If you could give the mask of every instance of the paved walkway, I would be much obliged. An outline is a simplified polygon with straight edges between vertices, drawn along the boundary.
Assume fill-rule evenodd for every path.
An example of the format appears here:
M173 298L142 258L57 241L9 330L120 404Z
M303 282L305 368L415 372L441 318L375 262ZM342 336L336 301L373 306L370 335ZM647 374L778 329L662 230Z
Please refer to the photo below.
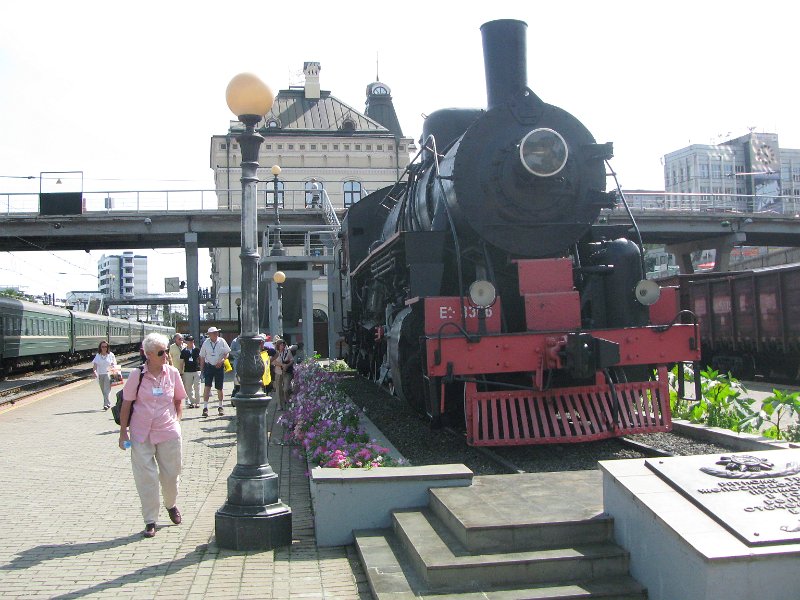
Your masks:
M140 506L131 473L129 454L117 448L117 428L109 411L104 413L97 383L91 381L72 385L0 411L0 598L249 598L368 599L371 595L353 547L316 548L305 461L293 455L291 447L279 445L281 427L273 425L268 461L280 476L280 497L292 507L293 541L290 547L269 551L238 552L220 549L214 542L214 513L226 500L227 478L236 463L234 409L227 403L231 384L226 382L226 416L201 419L199 409L186 410L183 419L184 464L179 501L184 523L174 527L163 508L155 539L143 539ZM270 406L270 422L274 422L274 405Z

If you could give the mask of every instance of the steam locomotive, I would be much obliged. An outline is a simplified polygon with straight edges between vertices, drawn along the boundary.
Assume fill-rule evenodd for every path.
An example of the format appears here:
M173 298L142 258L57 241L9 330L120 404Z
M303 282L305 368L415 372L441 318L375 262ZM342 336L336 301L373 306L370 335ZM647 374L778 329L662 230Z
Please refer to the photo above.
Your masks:
M444 418L464 419L468 443L478 446L578 442L671 428L667 374L670 363L700 359L697 325L680 323L678 294L645 280L641 246L630 239L629 229L597 224L600 209L614 206L618 193L606 191L606 166L613 153L611 143L598 143L575 116L544 102L527 86L525 22L501 19L481 26L488 97L487 109L441 109L425 120L421 154L397 184L372 193L347 210L341 236L341 295L344 337L350 366L392 387L396 394L438 423Z

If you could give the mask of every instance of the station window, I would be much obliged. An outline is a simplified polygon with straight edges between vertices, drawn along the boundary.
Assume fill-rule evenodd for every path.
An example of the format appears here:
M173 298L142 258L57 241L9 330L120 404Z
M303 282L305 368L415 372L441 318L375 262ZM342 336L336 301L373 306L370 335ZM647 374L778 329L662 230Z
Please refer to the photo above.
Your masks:
M382 149L382 145L376 145L376 150L381 151Z
M350 145L348 144L344 144L344 150L350 150Z
M294 148L294 144L288 144L287 147L288 150L293 150Z
M271 150L272 148L272 144L266 144L265 147L266 150Z
M357 150L361 150L361 145L359 144L355 144L355 148L353 149Z
M370 151L372 148L373 147L369 144L368 143L365 147L365 150Z
M334 151L339 150L339 145L334 143L333 148Z
M361 183L354 180L344 182L343 188L344 206L348 207L357 202L361 199L363 189Z
M388 150L391 151L393 151L394 147L393 144L389 144L388 146Z
M327 150L328 148L327 144L323 144L322 146L322 150Z
M220 143L219 148L221 150L226 150L227 148L227 143Z
M300 144L299 147L300 150L305 150L306 148L305 144Z
M317 148L316 144L311 144L310 146L310 150L316 150Z
M283 144L278 144L277 147L278 150L282 150L283 148Z

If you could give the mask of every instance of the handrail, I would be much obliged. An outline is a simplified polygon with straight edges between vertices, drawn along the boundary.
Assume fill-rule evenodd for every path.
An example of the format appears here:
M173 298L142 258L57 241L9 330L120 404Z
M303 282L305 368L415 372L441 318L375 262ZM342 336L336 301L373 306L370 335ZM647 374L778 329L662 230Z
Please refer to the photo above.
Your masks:
M699 213L740 214L765 217L781 215L790 216L800 215L800 196L786 195L754 195L742 194L653 192L647 191L629 190L625 192L631 212L653 214ZM189 189L185 190L123 190L83 192L83 212L91 214L114 213L151 213L157 211L196 211L239 212L241 208L241 189ZM12 192L0 194L0 216L28 218L39 213L39 193ZM320 210L306 205L306 189L283 189L280 193L280 208L284 210ZM321 207L328 223L340 227L337 212L346 209L339 203L341 196L333 200L323 187L321 191ZM263 189L258 191L258 212L274 209L273 191ZM614 214L625 210L618 206L612 209L603 209L602 214Z

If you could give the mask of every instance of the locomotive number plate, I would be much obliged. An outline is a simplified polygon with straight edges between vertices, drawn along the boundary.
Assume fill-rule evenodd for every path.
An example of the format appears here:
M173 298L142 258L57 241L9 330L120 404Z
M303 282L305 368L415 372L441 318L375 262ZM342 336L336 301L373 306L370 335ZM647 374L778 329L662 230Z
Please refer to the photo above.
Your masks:
M474 333L479 332L480 310L472 306L466 298L462 301L459 297L429 297L424 299L425 305L425 335L438 335L443 324L450 322L462 325L461 312L465 317L467 332ZM501 303L499 297L493 305L485 309L484 319L487 333L499 333L501 326ZM443 333L447 335L455 334L456 330L446 328Z

